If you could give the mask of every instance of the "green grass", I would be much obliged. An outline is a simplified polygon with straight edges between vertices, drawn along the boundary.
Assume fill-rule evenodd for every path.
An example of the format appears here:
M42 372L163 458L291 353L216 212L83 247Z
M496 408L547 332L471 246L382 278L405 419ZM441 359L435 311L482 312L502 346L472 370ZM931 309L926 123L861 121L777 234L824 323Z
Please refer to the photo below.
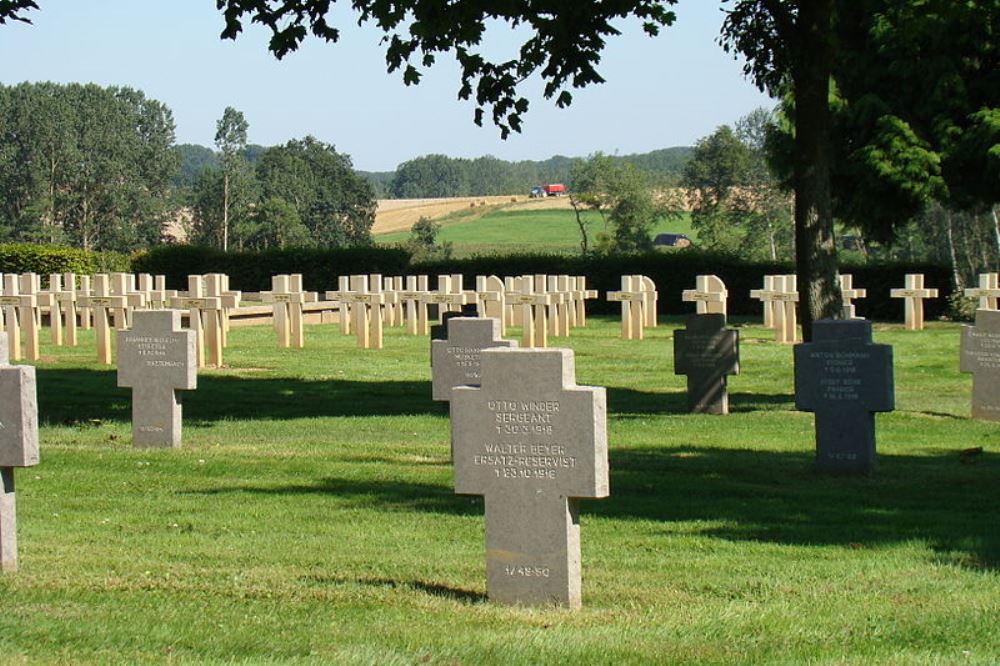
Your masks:
M554 343L575 349L578 382L608 387L611 498L582 502L583 610L505 608L486 601L482 501L452 493L447 409L430 400L428 341L389 330L383 351L360 351L333 326L309 326L306 350L278 350L270 327L233 328L226 369L200 372L198 391L187 394L183 450L136 450L130 447L129 393L115 387L114 370L95 366L92 334L75 350L44 347L38 373L42 464L17 472L20 572L0 577L0 662L19 663L142 663L575 664L644 663L988 664L1000 662L1000 425L968 419L971 379L957 371L958 326L935 323L919 334L879 325L875 339L895 345L896 412L877 417L880 468L872 478L824 478L813 472L813 415L792 411L791 347L772 343L768 330L741 325L742 374L730 379L732 414L724 418L684 414L684 379L671 371L672 318L639 342L622 342L614 320L593 318L588 327ZM976 445L986 452L963 465L958 451Z
M530 252L571 254L580 252L580 233L573 210L548 209L519 211L502 208L485 214L463 211L441 219L442 228L438 235L438 242L452 242L455 256L464 257L476 254ZM682 218L659 221L653 231L653 235L664 232L684 233L694 239L689 215L685 214ZM599 214L588 212L584 217L587 221L590 244L594 243L596 233L605 229ZM386 244L404 242L409 238L409 232L397 232L374 236L377 242Z

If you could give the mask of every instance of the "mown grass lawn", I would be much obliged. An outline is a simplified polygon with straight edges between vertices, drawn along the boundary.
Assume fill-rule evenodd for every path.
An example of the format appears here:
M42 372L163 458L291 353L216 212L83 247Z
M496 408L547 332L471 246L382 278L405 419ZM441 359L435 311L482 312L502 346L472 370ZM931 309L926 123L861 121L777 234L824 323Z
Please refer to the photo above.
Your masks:
M463 257L478 254L532 252L572 254L579 253L581 238L574 211L560 209L512 210L502 209L480 215L476 213L461 213L438 220L442 226L437 238L438 242L452 242L455 256ZM659 221L652 232L654 236L658 233L667 232L683 233L694 239L689 215L685 213L682 217ZM605 231L604 223L598 213L588 212L584 216L587 225L590 243L594 244L596 232ZM409 237L409 231L374 236L379 244L404 243Z
M226 369L200 372L198 390L186 396L183 450L136 450L130 447L129 393L115 387L114 370L95 366L92 334L75 350L44 347L38 372L42 465L17 472L20 572L0 577L0 663L297 663L458 664L755 663L919 664L1000 663L1000 425L968 419L971 379L958 372L958 326L936 322L918 334L879 324L875 340L895 345L896 412L877 417L880 467L872 478L823 478L813 472L812 415L792 410L791 347L776 345L763 328L742 324L742 374L730 380L732 415L723 417L684 415L684 378L672 373L672 317L640 342L621 341L615 320L594 318L588 327L554 343L575 349L578 383L608 386L611 498L582 502L583 610L503 608L486 601L482 501L452 494L447 409L430 400L428 341L390 330L383 351L360 351L333 326L309 326L306 350L278 350L270 327L233 328ZM985 451L963 461L960 450L978 445Z

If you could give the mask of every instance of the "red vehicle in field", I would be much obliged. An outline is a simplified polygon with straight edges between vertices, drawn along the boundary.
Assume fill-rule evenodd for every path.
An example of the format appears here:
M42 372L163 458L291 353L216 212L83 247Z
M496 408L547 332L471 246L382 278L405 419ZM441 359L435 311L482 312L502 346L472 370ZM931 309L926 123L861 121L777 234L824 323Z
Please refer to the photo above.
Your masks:
M534 187L531 191L529 195L532 198L536 198L550 196L563 196L566 192L565 184L557 183L555 184L547 184L542 186Z

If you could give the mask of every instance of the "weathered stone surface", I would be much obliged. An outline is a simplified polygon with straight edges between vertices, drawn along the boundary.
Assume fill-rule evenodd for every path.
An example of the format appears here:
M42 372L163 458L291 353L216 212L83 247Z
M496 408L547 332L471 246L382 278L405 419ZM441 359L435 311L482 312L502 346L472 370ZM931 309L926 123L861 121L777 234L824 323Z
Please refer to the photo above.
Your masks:
M180 447L182 440L182 407L177 390L192 390L197 386L197 357L195 331L181 329L181 313L177 310L136 311L133 316L133 329L118 332L118 386L132 388L132 420L133 444L137 447Z
M563 349L491 348L481 352L482 386L453 388L450 406L456 494L484 494L486 519L487 592L490 599L508 604L581 606L579 498L600 498L609 495L606 425L606 401L604 388L576 386L572 351Z
M739 374L739 335L737 331L725 328L727 317L723 314L697 314L686 317L686 328L674 332L674 356L675 374L687 375L688 410L694 413L729 414L727 383L727 374Z
M39 463L36 384L34 366L7 366L5 356L0 369L0 571L11 572L17 569L16 511L14 476L14 468L34 466ZM0 346L6 349L6 334L0 334Z
M460 306L460 310L454 311L442 312L440 316L440 323L436 324L430 326L430 337L431 341L438 340L445 340L448 336L448 323L451 319L460 318L474 318L478 317L477 307L475 303L465 303Z
M973 373L972 417L1000 422L1000 311L980 309L976 313L975 326L963 326L960 347L960 371Z
M438 401L449 401L451 396L451 389L457 386L480 386L481 354L483 349L493 347L517 347L517 342L502 339L500 335L500 320L494 318L448 317L456 313L445 313L448 331L448 338L444 340L431 340L432 376L432 399Z
M891 346L871 343L871 322L864 320L822 320L814 323L812 342L795 345L794 349L796 409L815 412L815 422L817 466L820 472L842 474L868 474L874 469L876 458L874 412L893 411L894 405L893 359Z

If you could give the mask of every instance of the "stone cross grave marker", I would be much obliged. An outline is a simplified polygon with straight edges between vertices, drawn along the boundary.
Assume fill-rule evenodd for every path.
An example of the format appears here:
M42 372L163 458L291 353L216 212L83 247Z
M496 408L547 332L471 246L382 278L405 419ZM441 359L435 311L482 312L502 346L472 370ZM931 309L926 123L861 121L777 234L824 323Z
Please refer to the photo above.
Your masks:
M287 347L304 348L304 304L315 300L315 294L304 292L301 274L272 276L272 291L262 293L262 301L273 304L273 323L277 338L279 347Z
M171 299L178 296L177 290L167 290L165 276L161 275L154 276L150 274L143 273L137 276L138 287L136 288L145 296L147 307L151 309L163 309L169 307Z
M21 293L35 295L36 303L32 316L37 322L40 344L40 333L43 311L48 311L50 326L50 339L53 345L61 346L62 340L62 322L57 318L53 324L53 312L56 307L55 297L51 290L42 288L40 275L33 273L26 273L21 276ZM61 282L61 275L49 276L54 277Z
M223 348L228 347L228 334L230 327L229 316L232 310L240 306L242 291L229 289L229 276L222 273L211 273L203 276L206 296L220 299L222 308L218 315L219 319L220 343Z
M645 299L637 279L633 276L621 276L621 291L607 292L607 300L612 302L616 301L621 302L622 316L621 335L623 339L632 340L642 340L644 336L644 329L645 317L644 312Z
M131 326L131 313L136 309L146 308L145 294L136 290L135 275L128 273L111 273L111 292L113 296L122 297L121 306L113 308L114 327L118 330L125 330Z
M187 310L189 327L195 334L197 354L197 367L201 368L210 365L221 368L223 364L222 327L221 318L222 302L220 297L209 297L205 295L204 278L200 275L188 275L188 291L183 295L171 299L172 308Z
M976 313L975 326L963 326L960 347L960 371L973 373L972 417L1000 422L1000 311L980 309Z
M984 273L979 275L979 286L975 288L969 288L965 289L964 294L967 298L979 298L978 309L987 310L997 310L1000 299L1000 274L996 273Z
M843 306L843 315L844 319L857 319L855 311L855 306L851 301L855 299L864 299L867 295L866 289L853 288L853 276L850 274L839 274Z
M696 288L692 290L683 290L682 295L682 302L696 302L696 314L727 314L727 302L728 292L724 283L720 278L714 275L697 275L696 280Z
M590 300L599 298L598 290L586 289L586 276L577 276L572 279L573 288L576 292L575 300L576 304L576 326L581 327L586 327L586 300Z
M133 445L137 447L180 447L182 439L182 406L177 390L194 390L197 384L196 332L181 328L181 311L172 309L141 311L133 313L133 329L118 332L118 387L132 387L132 423Z
M22 355L29 360L37 360L39 356L39 337L36 296L31 292L32 286L29 279L27 293L22 293L22 276L15 274L4 274L3 279L3 296L0 296L0 303L4 308L5 314L4 318L8 342L8 357L12 360L22 359L21 330L25 329L25 345Z
M689 315L686 320L686 329L676 330L674 334L674 356L675 374L683 374L687 376L688 411L694 413L717 414L729 414L727 375L739 373L739 331L726 328L726 315L717 313Z
M512 281L516 287L516 291L505 291L505 299L508 305L517 311L517 315L513 319L522 327L521 346L525 348L544 348L547 344L547 332L546 309L552 302L551 296L544 293L535 293L533 276L522 276Z
M481 387L456 387L451 394L450 412L456 493L485 496L487 591L489 598L504 604L581 606L579 498L604 498L609 495L605 388L576 386L573 351L563 349L492 348L481 351Z
M80 319L80 330L90 330L93 325L93 314L90 308L81 302L81 297L86 297L91 295L92 291L92 276L88 275L81 275L79 278L79 288L77 292L78 311Z
M87 309L93 318L94 324L97 354L97 362L103 364L112 364L111 329L110 311L115 308L124 307L124 296L112 296L110 292L110 277L106 274L98 274L93 276L93 285L88 291L88 295L80 296L78 300L83 308Z
M506 335L506 290L503 280L496 276L476 276L476 288L478 311L481 316L495 318L500 321L500 336Z
M351 318L350 329L354 331L358 347L364 349L383 349L383 325L382 308L386 294L381 292L381 276L354 275L349 278L350 289L325 292L325 298L348 305L348 311Z
M653 328L657 327L658 321L657 315L658 301L658 294L655 283L649 276L637 275L635 277L638 281L639 288L643 295L644 299L643 304L644 326L648 328Z
M905 279L905 286L901 289L890 289L890 297L905 299L905 330L924 330L924 299L938 298L938 289L924 288L924 274L906 274Z
M78 343L76 277L74 273L50 275L50 290L53 294L53 308L50 312L50 320L54 323L57 318L61 318L60 336L67 345L75 347ZM56 333L53 329L53 340L55 343Z
M46 295L47 305L49 309L49 323L51 338L51 343L55 346L62 346L64 341L63 326L64 323L62 303L58 298L58 294L62 293L62 274L49 274L49 288L43 292Z
M480 386L482 349L496 347L517 347L516 341L504 340L500 334L500 321L495 318L459 317L448 317L447 328L447 339L431 341L432 381L432 399L436 401L449 401L451 397L451 389L456 386Z
M775 303L774 296L775 290L774 281L776 276L772 275L765 275L763 279L764 281L763 288L751 290L749 294L751 298L762 302L763 308L763 327L771 329L774 328L774 307Z
M0 332L0 572L14 572L17 568L16 506L14 468L34 466L39 463L37 404L35 368L30 366L8 366L6 334Z
M452 275L439 275L438 280L438 291L428 292L421 295L421 301L426 305L436 306L438 320L446 312L460 310L461 306L470 302L469 294L463 291L455 283Z
M549 334L555 337L568 337L570 333L570 325L571 319L575 319L575 308L573 304L573 294L569 289L569 275L546 276L546 292L552 296L554 302L550 308L549 327Z
M428 335L428 324L427 304L423 299L429 292L427 275L416 276L410 275L405 278L405 289L399 293L399 298L404 310L404 315L407 335Z
M813 342L796 345L794 349L795 371L795 402L798 410L815 412L816 461L819 472L837 474L870 474L876 463L875 428L874 413L892 411L894 406L893 362L892 346L872 343L871 321L863 320L819 320L813 324Z

